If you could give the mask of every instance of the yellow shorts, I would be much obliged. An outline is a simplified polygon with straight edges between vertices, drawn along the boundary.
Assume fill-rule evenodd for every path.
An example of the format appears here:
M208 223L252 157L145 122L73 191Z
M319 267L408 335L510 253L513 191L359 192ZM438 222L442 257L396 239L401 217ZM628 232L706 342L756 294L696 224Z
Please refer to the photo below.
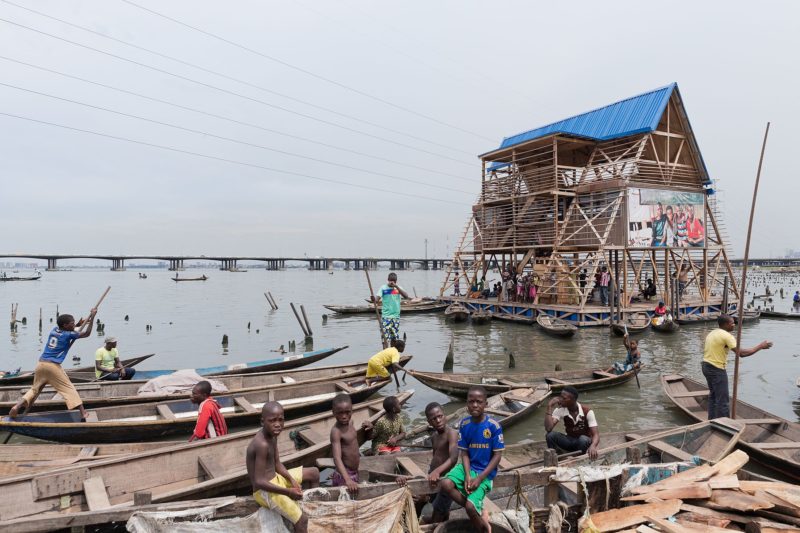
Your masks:
M77 391L60 364L46 361L39 361L35 369L33 384L31 388L23 397L30 407L46 385L50 385L63 397L68 409L73 409L82 404L82 401Z
M386 367L378 363L374 363L370 360L367 365L366 377L369 378L379 377L384 378L388 378L390 374Z
M268 492L264 490L259 490L253 493L253 497L260 506L275 511L295 524L298 522L302 514L302 510L298 502L287 496L279 494ZM292 488L292 483L281 475L277 475L269 482L285 488ZM297 467L288 471L291 477L299 483L302 482L303 467Z

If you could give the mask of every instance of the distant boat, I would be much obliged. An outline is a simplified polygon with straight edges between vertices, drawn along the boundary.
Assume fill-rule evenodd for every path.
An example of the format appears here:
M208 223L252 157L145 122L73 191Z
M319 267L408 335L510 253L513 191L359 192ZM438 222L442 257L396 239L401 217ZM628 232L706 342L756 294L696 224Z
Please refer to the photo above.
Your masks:
M545 333L558 337L571 337L577 332L577 327L566 320L542 313L537 316L536 321Z
M176 276L176 277L171 278L172 280L176 282L191 281L205 281L209 278L208 277L204 275L200 277L190 278L180 278Z
M0 282L15 281L33 281L41 279L42 275L41 272L37 272L34 276L7 276L4 272L0 277Z

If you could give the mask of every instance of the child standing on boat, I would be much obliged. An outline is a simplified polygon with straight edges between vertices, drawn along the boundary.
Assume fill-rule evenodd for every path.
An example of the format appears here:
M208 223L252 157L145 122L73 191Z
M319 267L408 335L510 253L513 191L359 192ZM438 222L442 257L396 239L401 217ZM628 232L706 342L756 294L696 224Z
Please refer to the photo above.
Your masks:
M273 510L291 522L296 533L305 533L308 528L308 518L297 502L303 495L301 483L305 482L311 487L319 486L319 469L298 467L289 470L281 463L278 448L278 438L284 427L284 409L278 402L267 402L262 409L261 422L262 428L255 436L247 448L246 463L255 501L264 508Z
M68 314L59 315L57 319L57 325L50 333L44 349L35 370L33 385L20 401L10 409L9 416L14 419L23 407L30 408L46 385L52 386L64 399L68 409L79 409L82 421L86 420L87 414L77 391L66 373L61 366L68 352L75 340L88 337L91 333L97 308L92 308L87 319L82 319L76 324L74 317ZM80 329L86 324L86 329ZM75 331L76 326L80 331Z
M483 511L483 500L492 488L492 481L496 475L504 447L503 433L499 423L483 413L487 404L487 392L482 386L472 386L468 391L467 407L470 416L463 418L459 425L459 436L458 447L460 451L461 461L442 480L441 487L456 503L464 507L475 530L488 533L492 530L487 515Z
M352 401L348 395L343 393L336 396L333 400L333 414L337 423L332 427L330 435L331 450L335 466L335 471L330 478L333 486L345 486L350 494L358 493L358 470L360 463L359 443L356 430L352 423ZM369 421L365 421L361 427L369 433L373 427Z
M399 415L401 411L401 406L399 400L393 396L389 396L384 399L383 404L385 415L375 423L371 433L372 441L372 451L374 455L384 455L401 452L401 448L397 443L405 437L405 430Z
M384 338L389 341L399 338L400 324L401 298L409 299L409 295L397 284L397 277L396 273L392 272L388 275L387 284L381 286L379 290L379 295L381 299L382 313L381 319Z
M212 388L210 382L206 381L200 381L193 387L190 398L193 404L199 404L198 417L195 429L189 440L191 442L197 439L206 439L226 435L228 431L226 422L220 411L219 405L211 396Z
M369 386L372 382L389 378L391 373L400 371L404 371L404 380L405 378L405 371L400 364L400 353L404 352L405 342L399 339L392 341L392 346L374 355L368 360L366 374L366 382Z

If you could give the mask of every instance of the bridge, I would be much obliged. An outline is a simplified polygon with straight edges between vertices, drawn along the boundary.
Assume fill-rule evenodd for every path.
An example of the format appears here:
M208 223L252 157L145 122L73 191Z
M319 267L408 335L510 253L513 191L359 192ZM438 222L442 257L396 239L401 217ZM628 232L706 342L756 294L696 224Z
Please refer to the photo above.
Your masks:
M800 258L748 258L748 265L752 266L767 267L800 267ZM731 266L741 267L744 261L741 259L731 259L730 262Z
M166 262L170 271L181 271L185 269L185 261L216 261L220 263L220 271L239 271L239 262L257 262L264 263L267 270L285 270L287 262L307 262L309 270L330 270L335 262L344 263L346 270L376 270L379 263L387 263L391 270L406 270L415 265L424 270L438 270L450 263L451 259L421 258L347 257L277 257L255 256L217 256L195 255L176 256L170 255L125 255L93 254L41 254L18 253L0 255L0 259L9 258L39 259L47 262L47 271L58 270L58 260L83 259L106 260L110 262L112 271L125 271L126 261L139 260L154 260Z

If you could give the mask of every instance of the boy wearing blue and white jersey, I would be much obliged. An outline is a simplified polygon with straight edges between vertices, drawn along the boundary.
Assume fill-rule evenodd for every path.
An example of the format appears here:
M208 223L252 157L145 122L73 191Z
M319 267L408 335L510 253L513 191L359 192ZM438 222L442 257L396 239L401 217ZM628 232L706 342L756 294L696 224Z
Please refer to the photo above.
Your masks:
M89 317L76 323L74 317L68 314L59 315L57 319L57 325L50 333L34 373L34 380L31 388L9 412L10 418L15 418L23 407L30 408L45 386L49 384L63 397L68 409L79 409L82 420L86 420L87 414L77 391L61 365L74 341L80 338L88 337L91 333L97 309L92 307ZM75 331L76 327L80 328L85 324L89 325L86 330Z
M469 389L467 399L467 409L470 415L462 420L459 425L459 440L458 444L462 461L452 469L441 482L441 488L458 504L464 506L471 521L476 530L488 533L492 530L487 517L483 515L483 499L492 490L492 481L496 475L504 447L503 433L499 423L484 413L487 402L487 392L482 386L474 386Z

